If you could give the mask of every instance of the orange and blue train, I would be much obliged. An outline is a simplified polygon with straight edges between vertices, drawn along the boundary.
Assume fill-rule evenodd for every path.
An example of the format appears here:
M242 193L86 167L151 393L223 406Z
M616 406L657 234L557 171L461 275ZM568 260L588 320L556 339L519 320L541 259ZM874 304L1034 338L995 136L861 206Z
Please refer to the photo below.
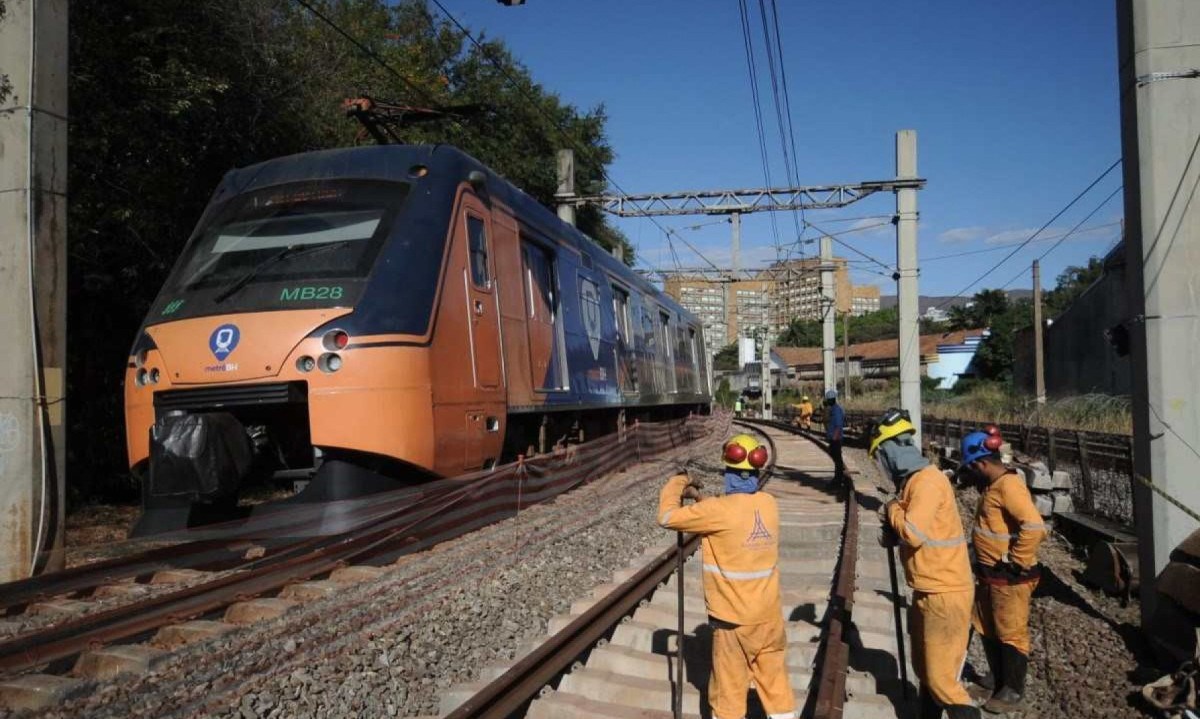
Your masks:
M385 145L303 153L228 172L219 185L151 309L132 347L124 382L129 465L143 480L143 533L192 524L209 509L236 504L238 491L255 477L297 478L300 500L319 501L353 497L425 478L464 474L555 445L613 431L621 424L708 411L710 400L708 357L699 320L598 245L481 163L452 146Z

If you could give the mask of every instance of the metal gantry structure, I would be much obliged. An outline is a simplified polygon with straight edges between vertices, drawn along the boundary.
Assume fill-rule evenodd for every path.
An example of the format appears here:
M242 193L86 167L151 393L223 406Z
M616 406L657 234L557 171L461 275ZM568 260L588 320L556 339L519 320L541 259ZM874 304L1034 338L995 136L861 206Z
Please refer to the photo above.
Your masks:
M568 199L570 203L576 205L593 204L612 214L623 217L736 214L770 211L814 210L843 208L878 192L891 192L906 188L921 189L926 181L920 178L899 178L889 180L861 182L852 184L686 191L627 195L606 194Z
M896 194L897 257L901 259L896 275L900 283L900 295L912 294L910 301L900 300L900 353L902 402L920 431L919 348L914 340L917 331L916 242L916 191L925 187L926 179L916 176L916 132L907 129L897 133L897 176L891 179L841 184L683 191L630 194L573 195L570 160L559 157L559 191L556 195L560 217L572 223L576 206L593 205L619 217L653 217L699 215L729 215L731 220L731 269L714 266L674 274L732 284L740 279L740 215L761 212L822 210L843 208L882 191ZM836 387L833 329L835 299L833 278L832 237L823 236L819 269L822 278L823 356L823 378L826 389ZM771 394L769 369L771 340L768 327L762 337L763 406L766 419L771 417ZM787 262L766 269L765 279L789 278L797 270ZM670 273L656 271L666 278Z

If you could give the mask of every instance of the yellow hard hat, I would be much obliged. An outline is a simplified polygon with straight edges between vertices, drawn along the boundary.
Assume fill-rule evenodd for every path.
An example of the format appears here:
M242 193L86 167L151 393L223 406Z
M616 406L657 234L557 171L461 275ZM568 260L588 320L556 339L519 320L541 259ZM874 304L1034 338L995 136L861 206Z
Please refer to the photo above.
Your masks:
M767 450L752 436L745 434L739 434L727 440L723 448L722 457L725 467L744 470L757 470L765 466L768 458Z
M807 402L811 400L810 399L809 396L805 395L801 398L803 402Z
M907 411L891 408L886 411L876 422L871 432L868 452L870 457L874 457L880 445L886 441L902 435L917 432L911 421Z

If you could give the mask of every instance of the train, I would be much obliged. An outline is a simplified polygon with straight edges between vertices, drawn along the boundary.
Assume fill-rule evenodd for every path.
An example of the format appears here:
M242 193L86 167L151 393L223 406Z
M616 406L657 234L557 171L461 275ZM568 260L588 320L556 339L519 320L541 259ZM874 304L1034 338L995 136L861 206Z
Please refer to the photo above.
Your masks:
M220 182L143 322L130 351L123 387L129 468L141 479L143 511L134 534L149 534L201 524L235 510L241 490L259 477L293 481L295 501L320 502L357 497L427 479L461 475L607 433L636 420L659 420L709 411L712 385L701 325L697 318L599 245L479 161L450 145L378 145L300 153L229 171Z

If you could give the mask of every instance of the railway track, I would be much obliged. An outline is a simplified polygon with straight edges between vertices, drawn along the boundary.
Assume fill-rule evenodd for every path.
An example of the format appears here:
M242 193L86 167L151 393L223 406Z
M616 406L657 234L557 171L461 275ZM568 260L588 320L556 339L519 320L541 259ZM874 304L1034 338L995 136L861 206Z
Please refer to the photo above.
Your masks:
M779 566L788 640L787 661L800 715L808 717L907 717L913 711L900 662L902 627L897 610L905 600L893 594L893 569L874 541L879 492L857 477L853 493L832 487L832 463L817 440L781 424L757 422L750 425L773 444L771 477L765 489L779 500L781 529ZM445 719L584 717L666 719L680 693L684 717L708 716L706 696L711 654L698 561L694 553L699 541L694 536L679 547L664 545L647 552L643 563L614 574L614 579L573 604L570 613L551 620L548 637L514 663L485 668L481 681L457 687L443 696L442 708ZM682 580L685 635L683 639L684 682L677 687L679 586ZM680 552L690 556L681 575L676 569Z
M10 636L0 638L0 709L43 708L76 697L117 676L140 676L163 664L174 649L223 636L246 625L279 617L306 603L338 595L349 587L396 570L415 552L466 534L596 478L611 475L632 455L667 458L724 427L719 418L699 418L690 421L639 426L562 452L502 467L496 471L436 482L379 499L359 526L337 535L294 541L202 540L0 587L0 605L5 608ZM414 596L456 579L436 569L407 579ZM531 524L523 528L530 537L561 528Z

